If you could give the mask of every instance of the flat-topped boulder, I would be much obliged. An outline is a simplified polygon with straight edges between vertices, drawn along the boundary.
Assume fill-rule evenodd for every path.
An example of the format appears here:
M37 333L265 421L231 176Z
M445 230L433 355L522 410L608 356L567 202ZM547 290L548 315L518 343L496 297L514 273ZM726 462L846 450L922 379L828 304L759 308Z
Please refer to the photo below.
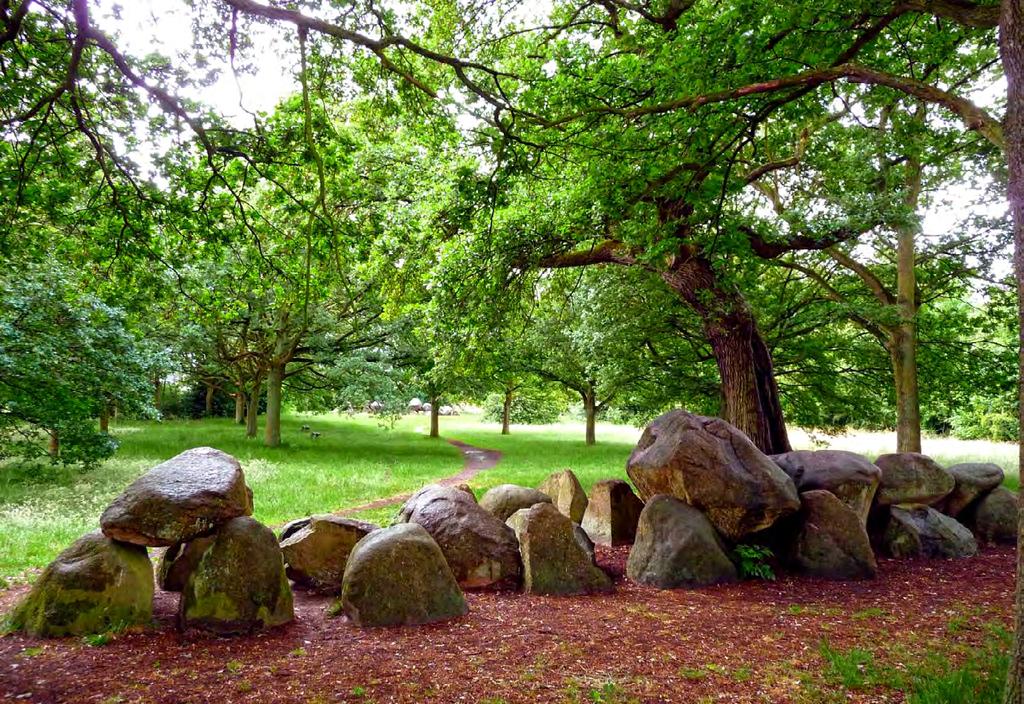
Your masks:
M577 526L549 502L542 502L518 511L508 519L508 525L514 530L519 542L523 566L523 589L525 593L556 595L586 594L612 591L612 582L609 576L595 564L593 549L584 536L582 540L577 533Z
M794 482L778 465L765 455L739 430L724 420L696 415L682 410L675 410L660 416L647 427L627 463L627 472L644 500L659 494L672 495L702 511L728 540L738 540L749 534L769 527L781 517L797 512L800 505Z
M912 557L953 558L971 557L977 553L977 543L970 530L954 519L928 506L921 504L902 504L891 506L889 519L882 537L882 548L885 553L894 558Z
M947 471L953 476L955 484L951 493L945 497L942 503L942 511L948 515L956 517L980 497L998 487L1004 482L1005 474L1001 467L993 463L961 463L950 466Z
M587 495L575 474L571 470L567 469L551 474L538 486L538 490L549 496L556 507L575 523L581 523L587 507L588 501Z
M861 455L851 452L836 450L822 450L816 451L800 450L770 456L793 480L799 492L827 490L848 506L859 516L862 523L866 524L870 508L881 479L881 469Z
M626 481L612 479L598 482L593 485L588 501L587 508L581 525L592 541L597 544L614 546L631 544L635 537L638 520L644 504L636 495Z
M486 510L493 514L500 520L504 522L513 514L522 509L529 508L538 503L551 503L552 499L546 494L536 489L526 487L513 484L502 484L489 489L479 500L479 505Z
M116 542L96 531L83 536L63 551L41 574L27 595L15 607L6 624L11 630L20 631L36 637L61 637L103 633L112 629L146 625L151 621L154 590L153 567L144 547Z
M293 618L293 599L277 538L271 530L251 517L245 516L232 519L218 528L212 543L203 553L198 563L188 576L180 599L179 624L182 628L197 628L223 635L244 634L290 622Z
M918 453L905 452L884 454L876 459L875 463L882 471L881 480L875 501L882 507L897 504L918 504L933 505L939 502L954 490L955 482L953 476L928 456Z
M703 586L737 580L737 569L727 554L727 549L708 518L697 509L675 497L667 495L658 495L648 500L640 516L636 537L627 562L626 573L631 580L664 589Z
M325 593L339 593L342 587L342 581L348 558L356 543L379 526L370 523L328 514L313 516L305 526L294 532L280 544L285 563L287 576L297 584Z
M801 493L801 508L798 532L790 547L788 562L802 573L830 579L849 580L874 578L877 573L877 564L863 520L851 507L829 491L823 490L813 490Z
M424 527L441 549L459 585L463 588L481 588L517 584L520 576L520 561L518 543L511 528L493 514L480 506L465 492L452 487L430 485L420 490L406 501L399 513L398 522L416 523Z
M978 540L984 543L1016 544L1018 537L1018 503L1017 496L1007 488L1000 486L985 494L960 515L966 525L971 529Z
M168 546L210 533L220 525L238 516L252 515L252 498L239 463L234 457L213 448L199 447L184 452L151 469L136 480L103 512L100 522L103 533L114 540L149 546Z
M425 624L460 617L468 612L468 606L440 547L423 527L415 523L404 523L371 532L356 544L349 557L344 576L340 603L342 612L354 623L361 626L389 626Z

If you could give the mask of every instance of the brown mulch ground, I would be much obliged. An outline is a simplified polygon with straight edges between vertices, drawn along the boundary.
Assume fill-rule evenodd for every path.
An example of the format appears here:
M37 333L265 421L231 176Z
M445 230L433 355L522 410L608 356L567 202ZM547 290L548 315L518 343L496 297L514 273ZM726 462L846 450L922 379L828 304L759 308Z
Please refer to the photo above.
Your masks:
M457 440L447 439L448 443L456 447L462 452L464 459L463 469L457 474L440 479L435 483L445 486L454 486L468 481L481 472L494 467L500 460L502 456L501 451L479 448ZM338 516L350 516L364 511L382 508L404 502L413 494L405 493L384 498L335 512Z
M155 602L159 627L151 632L121 635L104 647L91 647L78 640L38 641L18 636L0 637L0 702L273 702L277 703L396 702L801 702L809 701L800 674L820 672L825 667L819 651L823 638L837 648L861 647L881 651L895 643L908 651L949 653L982 641L987 622L1010 623L1014 578L1013 549L989 548L976 558L953 561L881 561L879 579L870 582L840 583L785 576L774 582L749 582L699 590L663 591L631 584L621 576L628 548L598 549L599 562L616 575L616 593L606 596L556 598L504 593L469 593L470 615L433 626L363 630L323 614L330 599L297 592L295 623L254 637L229 639L173 631L175 595L160 593ZM842 694L841 702L902 702L900 692L868 690ZM26 587L0 592L0 610L7 609Z

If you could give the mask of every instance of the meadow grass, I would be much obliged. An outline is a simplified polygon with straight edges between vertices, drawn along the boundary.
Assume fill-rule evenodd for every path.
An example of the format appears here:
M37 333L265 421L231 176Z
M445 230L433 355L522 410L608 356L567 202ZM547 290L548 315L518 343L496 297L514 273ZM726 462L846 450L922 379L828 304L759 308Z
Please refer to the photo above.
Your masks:
M213 446L240 458L255 496L255 517L272 526L296 517L354 507L384 497L411 492L431 481L457 473L463 465L459 451L444 441L427 438L428 417L404 416L391 428L368 416L288 414L283 422L283 446L264 448L261 438L246 440L242 428L226 419L162 422L136 422L114 425L113 432L122 445L116 456L89 471L41 464L0 464L0 578L15 578L27 569L42 567L80 535L97 527L100 513L129 482L153 466L192 446ZM571 421L545 426L513 425L512 434L503 437L497 424L483 422L476 414L441 418L441 435L504 453L498 466L476 476L470 483L478 494L500 482L535 486L551 472L570 467L587 490L599 479L626 478L625 464L641 430L599 422L597 446L585 446L582 423ZM924 448L943 464L968 460L995 461L1007 469L1009 485L1016 486L1016 444L969 442L928 438ZM894 437L877 432L818 438L794 430L794 446L807 449L829 446L874 456L894 449ZM387 524L395 512L394 506L360 513L361 518ZM315 440L300 428L304 423L322 435Z

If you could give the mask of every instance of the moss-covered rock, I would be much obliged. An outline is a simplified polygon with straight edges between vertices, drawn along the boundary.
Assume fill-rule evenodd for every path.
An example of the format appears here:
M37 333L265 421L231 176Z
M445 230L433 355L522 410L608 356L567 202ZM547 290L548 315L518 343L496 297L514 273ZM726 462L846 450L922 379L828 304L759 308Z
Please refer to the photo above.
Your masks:
M286 575L296 583L325 593L337 593L341 591L343 577L348 558L356 543L379 526L361 521L332 515L320 515L312 517L306 526L294 532L280 543L286 566Z
M551 595L567 595L606 592L612 590L612 582L608 575L595 564L591 544L577 535L574 524L551 503L543 502L518 511L508 519L508 523L515 532L519 542L523 566L523 590L527 593Z
M293 599L277 539L271 530L250 517L238 517L227 522L218 529L211 544L189 575L180 600L179 621L182 628L194 627L225 635L241 634L286 623L293 619Z
M914 504L935 505L952 492L955 486L955 481L952 475L929 457L919 453L904 452L880 455L874 463L882 470L881 482L876 495L876 503L881 506L888 506L898 504Z
M586 493L577 477L569 468L551 474L538 486L538 490L549 496L556 507L576 524L581 523L586 510L588 501Z
M823 450L815 451L799 450L771 456L771 459L791 477L800 492L823 490L831 493L856 513L862 525L866 525L870 509L881 479L881 469L866 458L856 453L838 450Z
M246 485L241 467L234 457L213 448L201 447L186 451L155 467L132 483L102 514L100 522L104 534L116 540L155 547L175 545L211 532L221 524L237 516L251 515L253 509L251 492Z
M165 550L158 561L157 574L157 584L163 591L180 592L184 589L189 576L198 564L204 553L212 544L215 536L209 535L197 538L184 544L176 544L169 547Z
M977 539L984 543L1016 544L1018 537L1018 497L1006 487L997 487L984 495L963 512L960 517L968 528L972 530Z
M960 463L949 467L948 471L953 476L955 483L954 489L943 501L939 508L944 513L953 517L957 517L966 509L984 495L998 487L1004 482L1005 474L1001 467L993 463Z
M919 504L892 505L882 538L882 550L894 558L917 557L959 558L972 556L977 553L977 543L971 531L954 519L928 506Z
M154 589L153 568L145 548L111 540L97 531L83 536L61 553L43 572L29 593L14 609L6 624L7 628L39 637L55 637L94 634L147 624L151 621Z
M468 608L462 593L439 545L423 527L415 523L403 523L372 532L358 542L349 557L345 571L339 612L343 613L357 625L369 626L417 625L452 619L467 613Z
M813 490L801 493L802 508L797 518L799 529L786 557L791 565L803 573L830 579L871 579L877 575L877 564L865 526L864 522L854 509L827 490Z
M479 500L479 505L502 521L506 521L511 515L524 508L528 508L538 503L552 503L551 498L539 490L512 484L502 484L488 490Z
M727 554L725 545L707 517L697 509L670 495L657 495L648 501L640 516L635 540L627 561L626 574L633 581L665 589L703 586L737 580L737 570Z

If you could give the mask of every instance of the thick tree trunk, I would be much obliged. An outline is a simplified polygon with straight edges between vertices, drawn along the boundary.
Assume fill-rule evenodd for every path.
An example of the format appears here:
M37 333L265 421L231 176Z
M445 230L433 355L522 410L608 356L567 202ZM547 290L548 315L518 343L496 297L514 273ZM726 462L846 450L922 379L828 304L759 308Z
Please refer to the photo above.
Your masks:
M60 445L59 434L57 430L49 430L48 453L52 459L58 459L60 452Z
M1007 106L1004 128L1009 175L1009 199L1014 231L1014 266L1018 295L1018 318L1020 336L1018 404L1024 418L1024 0L1003 0L1000 22L1000 49L1002 62L1008 85ZM1004 699L1005 704L1024 704L1024 485L1019 496L1019 522L1017 562L1015 639L1012 647L1007 686ZM1019 431L1020 448L1019 463L1024 468L1024 426Z
M701 318L705 334L711 346L720 374L721 416L744 432L757 447L767 454L777 454L791 450L785 425L770 353L758 329L748 305L738 290L720 284L709 262L693 254L675 264L661 277Z
M204 414L207 418L213 415L213 402L215 391L215 387L211 384L205 384Z
M101 432L105 433L109 433L110 409L108 403L102 403L99 419L99 427Z
M240 389L235 395L235 424L241 424L245 422L246 397L244 393Z
M585 434L585 440L587 445L592 445L596 444L596 401L594 392L592 391L581 394L583 401L586 427Z
M435 397L431 397L430 401L431 405L430 416L430 431L429 436L432 438L439 438L439 408L438 399Z
M897 452L921 452L921 426L916 357L916 329L914 325L901 325L891 331L888 345L895 383L897 418Z
M274 365L269 371L267 382L267 403L265 425L265 445L269 447L278 447L281 443L281 422L282 388L285 371L284 365Z
M258 381L254 385L252 393L248 395L246 414L246 438L256 438L258 431L258 423L257 425L259 402L261 393L262 381Z
M504 396L502 415L502 426L501 435L510 435L510 410L513 393L511 390L506 390Z

